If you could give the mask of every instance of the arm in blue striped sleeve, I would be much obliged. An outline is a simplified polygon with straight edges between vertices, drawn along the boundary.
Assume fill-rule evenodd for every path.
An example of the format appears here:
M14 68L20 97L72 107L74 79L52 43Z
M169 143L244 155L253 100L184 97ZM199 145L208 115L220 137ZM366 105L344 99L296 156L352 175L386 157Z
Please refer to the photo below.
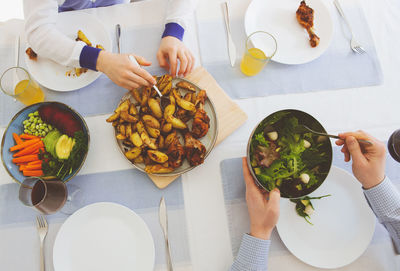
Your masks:
M266 271L267 269L268 254L271 241L269 240L265 240L253 237L247 234L244 234L242 240L240 248L237 256L230 270L231 271Z
M387 177L378 185L369 189L363 191L367 199L369 204L377 217L380 223L382 223L388 231L393 240L396 250L400 252L400 196L399 192L396 188Z

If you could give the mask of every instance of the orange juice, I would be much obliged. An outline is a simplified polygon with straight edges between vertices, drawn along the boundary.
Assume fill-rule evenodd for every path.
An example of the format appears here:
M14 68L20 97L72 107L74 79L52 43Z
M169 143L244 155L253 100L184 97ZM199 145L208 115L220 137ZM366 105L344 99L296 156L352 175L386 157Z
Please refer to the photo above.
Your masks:
M249 76L253 76L260 72L266 64L268 59L267 57L263 51L257 48L251 48L247 50L246 51L244 55L240 66L241 70L245 75Z
M44 101L44 94L39 85L31 80L21 80L15 87L14 93L15 95L14 97L18 100L26 105L30 105L36 103Z

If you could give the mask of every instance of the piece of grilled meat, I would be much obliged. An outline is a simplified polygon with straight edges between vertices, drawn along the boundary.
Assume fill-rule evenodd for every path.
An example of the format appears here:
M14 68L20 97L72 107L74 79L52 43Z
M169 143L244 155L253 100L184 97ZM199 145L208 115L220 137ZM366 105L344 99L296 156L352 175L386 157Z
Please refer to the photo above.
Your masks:
M168 155L168 162L169 166L175 169L181 166L185 157L185 150L177 137L168 147L166 154Z
M195 138L200 138L204 137L207 133L209 129L210 125L210 120L207 114L204 109L204 104L207 97L206 93L203 89L198 93L195 104L197 108L195 115L193 119L192 129L192 133Z
M311 47L315 47L318 46L320 39L315 33L313 27L314 14L314 10L308 6L306 5L305 1L301 1L300 5L296 12L296 18L300 25L306 29L309 35L310 39L310 43Z
M185 150L186 156L191 166L195 166L199 165L203 163L205 158L206 150L205 146L198 140L193 137L190 132L186 132L184 138L185 136Z

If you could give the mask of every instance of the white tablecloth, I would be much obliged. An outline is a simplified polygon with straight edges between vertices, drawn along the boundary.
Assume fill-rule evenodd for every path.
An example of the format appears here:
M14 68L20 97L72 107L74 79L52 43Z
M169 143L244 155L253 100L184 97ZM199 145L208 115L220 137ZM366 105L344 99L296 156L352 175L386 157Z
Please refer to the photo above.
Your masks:
M400 78L399 74L400 56L397 52L400 47L400 3L396 0L362 0L359 7L364 9L375 43L384 74L384 85L365 88L344 89L335 91L285 95L280 95L236 101L249 117L248 121L239 129L213 150L204 164L183 176L183 186L193 270L202 271L227 270L234 259L231 250L220 175L219 162L227 158L245 156L245 147L251 131L260 119L274 111L286 108L300 109L313 115L332 133L342 131L363 129L382 140L387 140L393 130L400 128L400 89ZM90 153L80 174L127 169L131 166L120 154L113 144L106 144L114 139L112 128L104 123L106 115L86 118L92 136ZM400 270L400 256L395 256L390 239L383 227L377 227L373 242L364 254L352 266L352 270L378 270ZM96 14L104 18L104 23L111 26L115 25L117 18L133 25L148 23L154 11L158 9L157 2L162 0L141 2L143 14L133 11L134 17L127 8L113 7L95 10ZM297 260L285 247L281 247L270 254L270 270L317 270ZM219 0L201 0L197 12L198 20L222 17ZM242 16L250 0L230 0L229 5L232 16ZM186 32L188 45L199 59L196 41L196 32L194 27ZM2 166L0 167L0 184L12 182ZM0 230L0 241L4 239L12 228ZM33 227L26 227L26 234L36 234ZM7 256L7 251L0 251L0 266L3 258ZM31 265L33 270L39 270L37 261ZM1 266L1 270L16 270L9 266ZM273 246L281 246L279 240L273 239ZM15 261L23 259L23 252L19 257L15 257ZM17 245L9 240L10 246ZM346 267L339 270L351 270ZM5 129L0 129L1 135Z

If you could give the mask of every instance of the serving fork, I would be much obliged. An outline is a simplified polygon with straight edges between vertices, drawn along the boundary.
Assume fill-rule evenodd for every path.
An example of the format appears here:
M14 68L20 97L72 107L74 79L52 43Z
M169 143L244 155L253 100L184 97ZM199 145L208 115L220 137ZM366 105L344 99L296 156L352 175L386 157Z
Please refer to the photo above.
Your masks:
M361 54L365 53L365 51L363 47L355 40L353 32L351 27L346 17L338 0L334 0L334 3L340 15L341 15L350 31L351 35L350 46L353 51L359 54Z
M37 227L38 233L40 241L40 270L43 271L45 270L45 266L43 248L44 240L47 234L48 230L48 224L46 220L43 215L39 215L36 217Z
M329 138L341 139L339 136L315 131L316 130L313 130L307 126L305 125L298 125L295 130L297 131L295 132L303 132L307 131L317 135L331 137ZM361 144L368 145L372 145L374 144L370 141L361 139L355 139Z

